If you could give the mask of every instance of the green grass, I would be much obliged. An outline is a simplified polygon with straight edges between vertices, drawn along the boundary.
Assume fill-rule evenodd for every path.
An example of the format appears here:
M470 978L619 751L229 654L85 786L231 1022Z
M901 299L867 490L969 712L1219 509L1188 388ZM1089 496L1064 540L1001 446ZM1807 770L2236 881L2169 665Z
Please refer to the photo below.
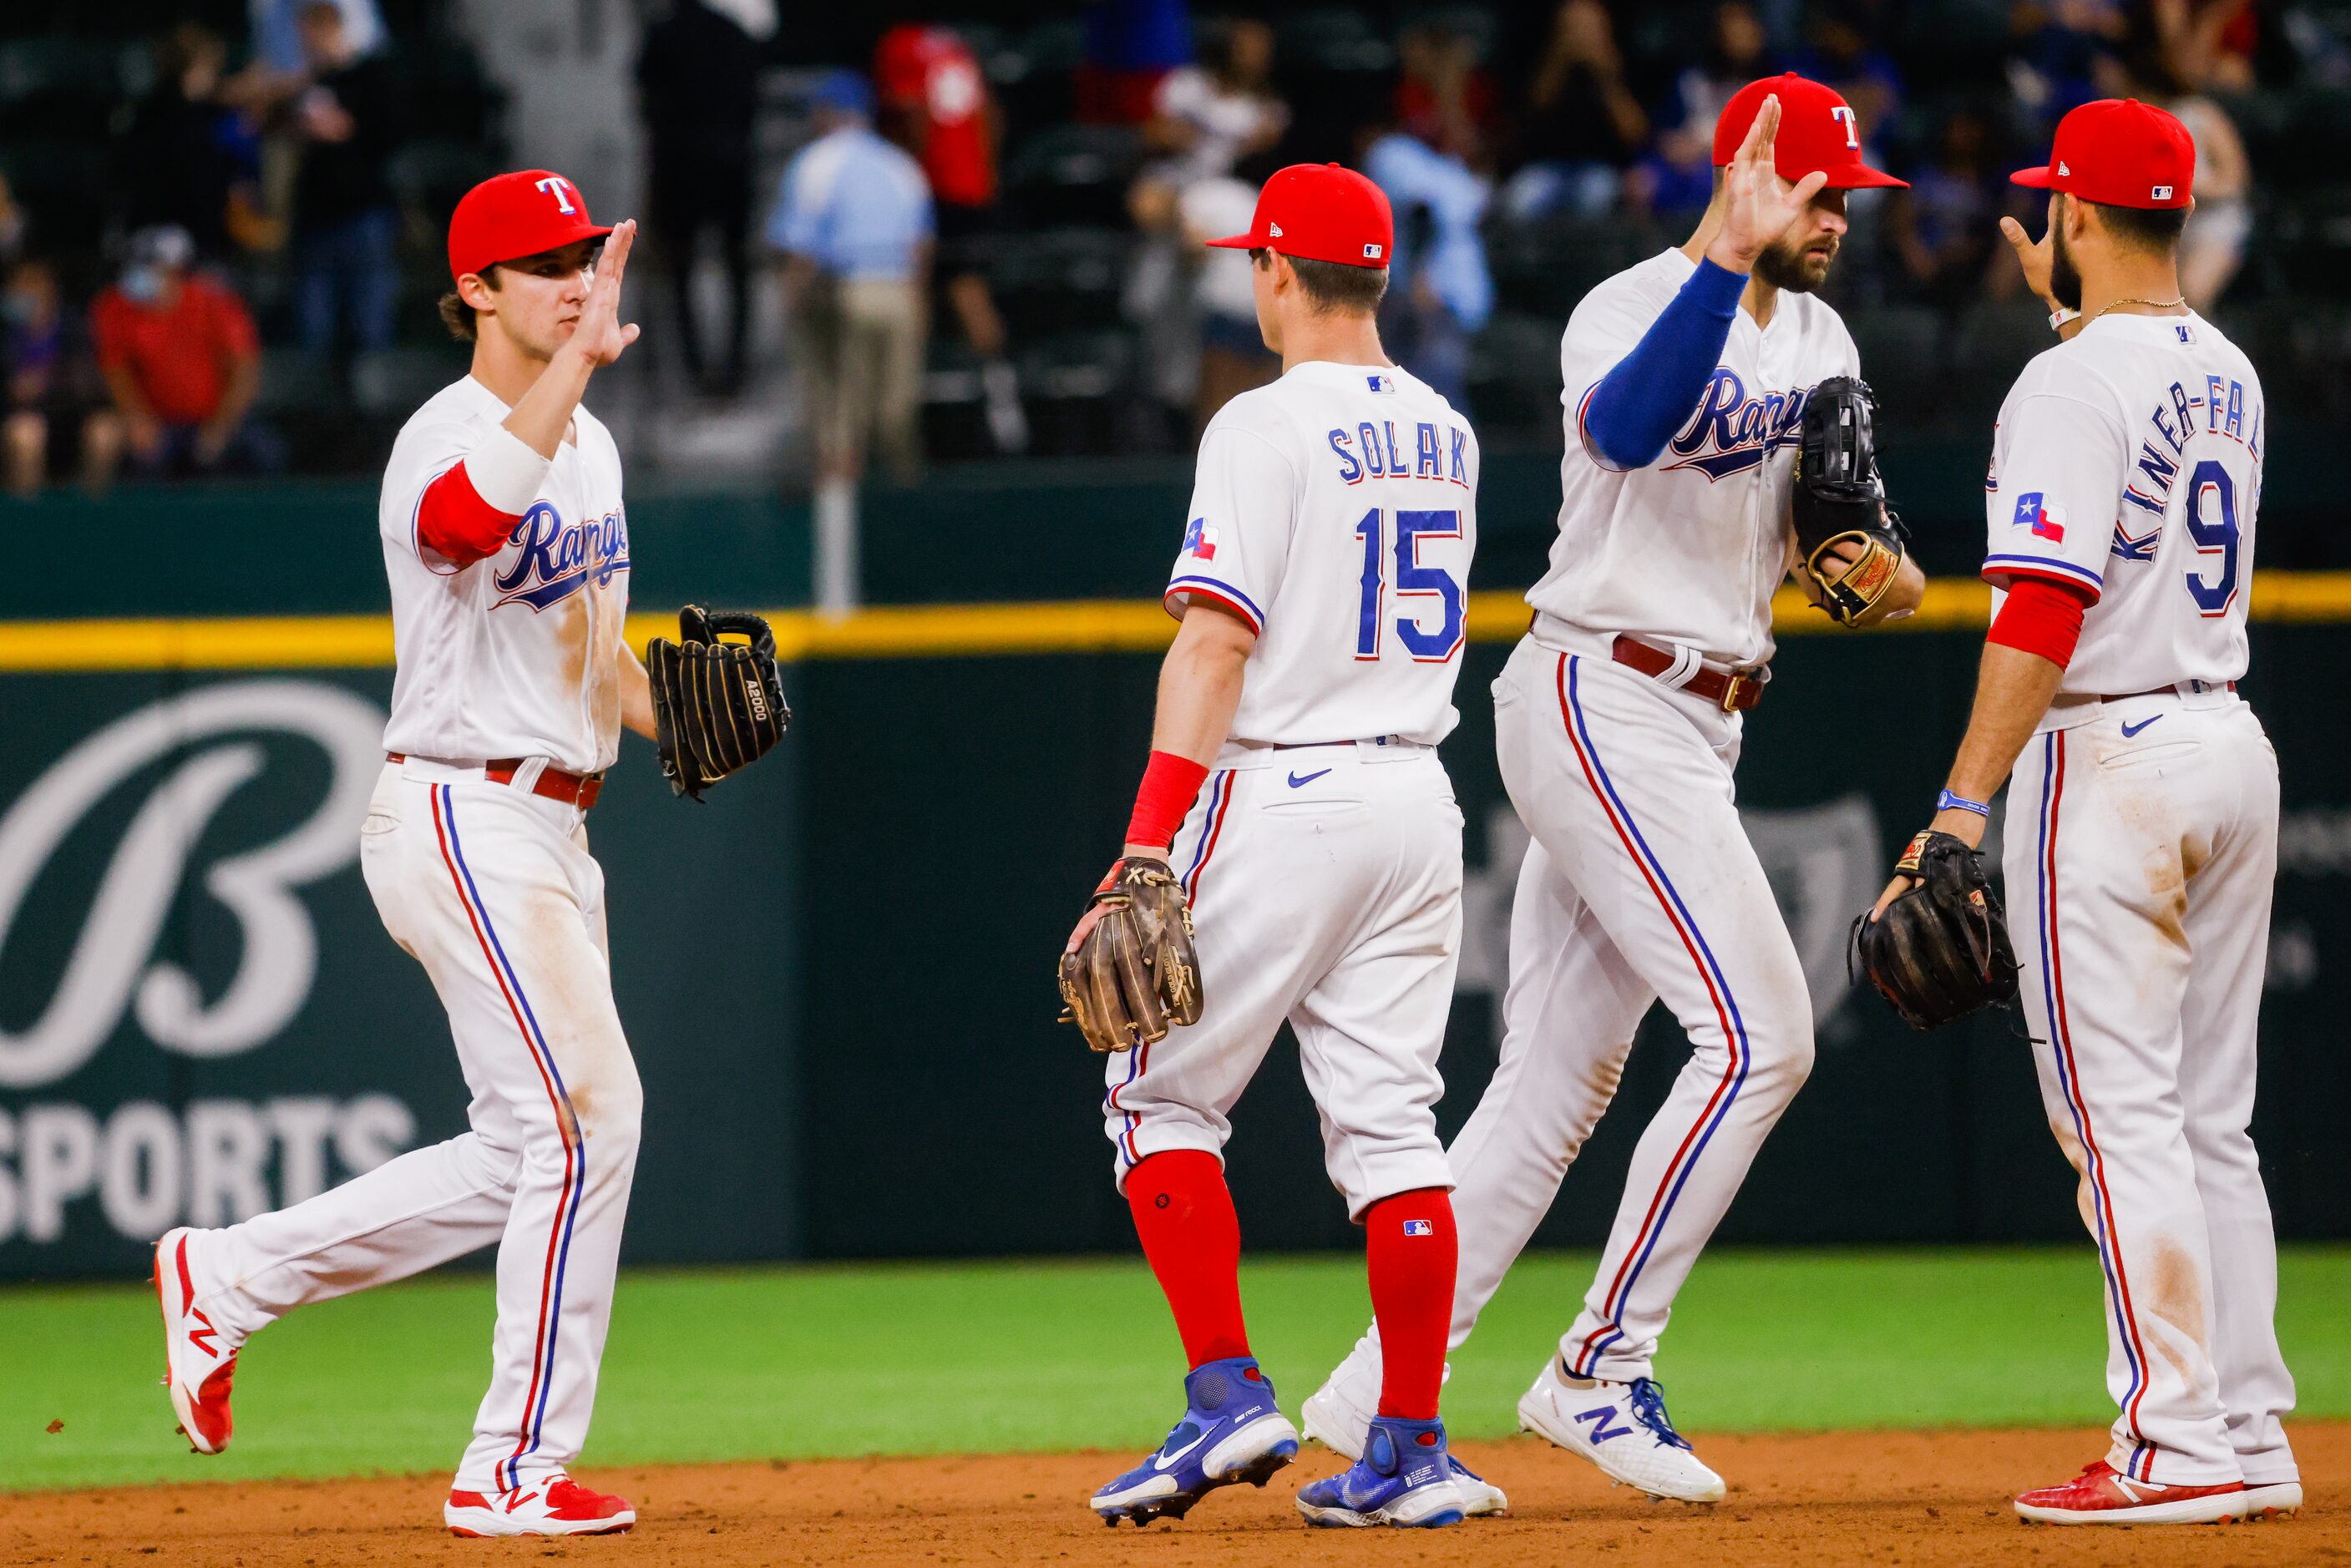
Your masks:
M1179 1350L1155 1285L1139 1261L636 1271L623 1278L588 1464L901 1452L1148 1448L1175 1413ZM0 1413L0 1487L437 1470L455 1464L486 1380L492 1288L486 1275L459 1275L365 1293L301 1312L256 1338L240 1364L235 1449L217 1459L192 1459L170 1430L152 1292L141 1285L0 1291L0 1343L11 1347ZM2106 1422L2096 1266L2087 1250L1719 1251L1703 1261L1684 1292L1658 1366L1681 1426L1701 1431ZM1523 1259L1454 1366L1446 1414L1463 1437L1499 1436L1514 1428L1513 1403L1573 1314L1593 1265L1589 1254L1534 1253ZM1293 1407L1354 1339L1369 1312L1357 1262L1320 1256L1253 1262L1243 1279L1258 1352ZM2307 1416L2351 1417L2351 1247L2293 1248L2283 1257L2280 1330Z

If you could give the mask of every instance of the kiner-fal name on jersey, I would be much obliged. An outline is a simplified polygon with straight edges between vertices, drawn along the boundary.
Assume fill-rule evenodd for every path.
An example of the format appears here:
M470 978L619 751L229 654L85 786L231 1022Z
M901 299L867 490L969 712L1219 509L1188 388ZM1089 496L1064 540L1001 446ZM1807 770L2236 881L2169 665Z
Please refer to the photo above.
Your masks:
M630 566L628 533L623 511L617 508L599 517L566 524L554 504L542 500L534 503L517 521L508 540L521 548L513 562L496 574L494 585L500 596L490 608L521 603L538 612L563 600L592 583L601 587Z
M2238 379L2208 374L2199 393L2192 396L2185 384L2174 380L2165 397L2147 416L2122 501L2137 512L2126 511L2117 520L2109 554L2120 561L2149 563L2155 561L2167 504L2181 477L2180 464L2191 439L2199 433L2236 441L2257 463L2262 455L2264 407L2256 397L2249 416L2247 389ZM2208 545L2199 538L2199 551L2225 548L2231 557L2220 576L2230 591L2195 583L2199 611L2210 617L2224 609L2235 586L2234 545ZM2191 496L2189 515L2201 523L2204 496ZM2144 533L2132 533L2132 526L2144 526Z

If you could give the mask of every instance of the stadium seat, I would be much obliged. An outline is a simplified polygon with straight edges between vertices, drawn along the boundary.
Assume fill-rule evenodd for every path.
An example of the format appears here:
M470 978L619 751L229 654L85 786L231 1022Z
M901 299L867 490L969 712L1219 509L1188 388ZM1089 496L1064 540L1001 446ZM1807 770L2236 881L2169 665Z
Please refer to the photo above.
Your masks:
M1026 140L1010 155L1004 175L1007 198L1031 226L1076 225L1119 227L1125 225L1125 192L1144 160L1144 150L1138 131L1127 126L1059 125Z
M1556 439L1562 428L1560 346L1564 318L1503 313L1493 317L1472 342L1468 377L1472 411L1483 441Z
M987 271L998 305L1016 338L1036 334L1115 327L1119 322L1119 298L1134 242L1131 234L1104 229L1061 228L1030 234L1003 236Z
M1862 374L1878 398L1888 440L1899 440L1902 432L1920 430L1938 422L1948 411L1941 403L1944 319L1932 309L1917 306L1885 305L1851 310L1844 318L1857 348Z
M353 403L360 413L371 418L404 421L419 405L466 373L467 357L460 345L452 343L439 348L395 348L360 355L353 359L350 371L350 388Z

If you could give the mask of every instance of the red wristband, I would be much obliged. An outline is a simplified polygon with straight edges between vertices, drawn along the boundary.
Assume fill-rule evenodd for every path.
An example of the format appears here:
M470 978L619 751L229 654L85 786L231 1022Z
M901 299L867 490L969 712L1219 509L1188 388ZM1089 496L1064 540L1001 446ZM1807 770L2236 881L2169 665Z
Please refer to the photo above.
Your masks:
M1174 836L1189 811L1210 771L1203 764L1165 751L1151 752L1126 834L1125 842L1165 848L1172 846Z
M2085 590L2043 577L2018 576L1989 632L1988 640L2043 658L2064 668L2073 657L2090 600Z

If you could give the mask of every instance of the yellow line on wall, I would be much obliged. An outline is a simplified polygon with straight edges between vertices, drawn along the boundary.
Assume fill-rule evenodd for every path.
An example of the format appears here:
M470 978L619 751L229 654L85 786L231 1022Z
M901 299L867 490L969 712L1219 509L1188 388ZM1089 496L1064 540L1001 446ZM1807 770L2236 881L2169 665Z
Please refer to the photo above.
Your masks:
M336 617L0 621L0 673L387 667L393 661L391 620L386 615ZM1070 600L1050 602L876 607L834 619L802 609L767 612L786 660L1008 656L1078 652L1152 651L1166 646L1176 625L1154 600ZM2251 617L2258 621L2351 623L2351 573L2259 572L2253 576ZM1909 631L1980 630L1989 616L1990 590L1978 581L1933 579L1918 613L1892 629ZM1467 634L1475 642L1509 642L1524 632L1529 611L1516 593L1487 592L1469 595ZM1792 588L1783 588L1773 601L1775 631L1782 637L1840 631ZM627 637L639 649L653 636L677 635L673 616L648 613L631 616Z

